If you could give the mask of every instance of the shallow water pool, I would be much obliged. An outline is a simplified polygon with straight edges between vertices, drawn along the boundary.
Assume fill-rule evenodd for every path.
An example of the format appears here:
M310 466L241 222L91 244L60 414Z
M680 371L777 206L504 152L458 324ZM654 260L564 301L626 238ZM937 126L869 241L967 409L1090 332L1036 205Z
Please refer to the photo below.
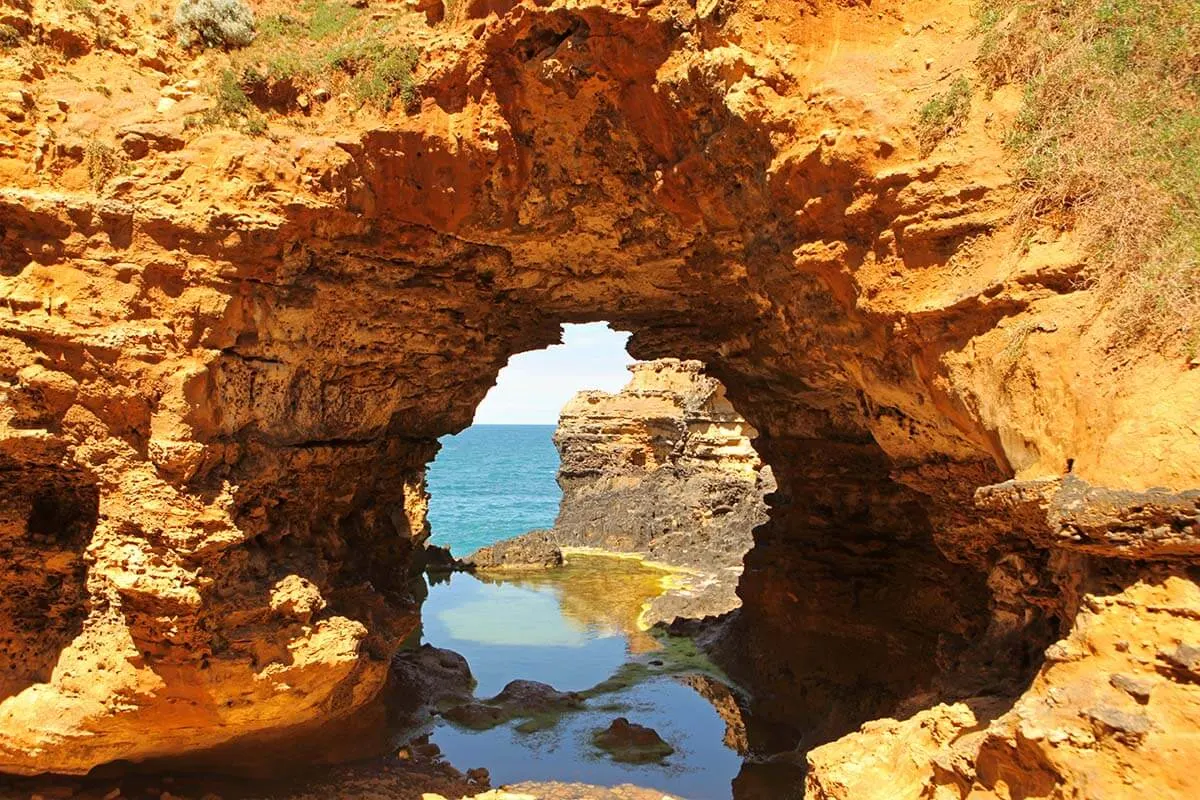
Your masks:
M638 628L637 619L645 602L660 593L667 574L624 558L575 556L560 569L482 577L461 573L431 585L422 612L425 643L457 651L466 657L477 680L476 697L492 697L513 679L535 680L588 695L584 708L522 727L519 719L486 731L467 730L439 719L430 738L459 769L483 766L489 770L494 785L527 780L577 781L605 785L632 783L693 800L719 800L732 797L731 782L741 767L740 755L725 743L726 724L707 700L679 678L688 673L720 675L685 639L660 640ZM660 763L636 764L617 762L592 744L592 733L608 726L616 716L653 728L676 750Z

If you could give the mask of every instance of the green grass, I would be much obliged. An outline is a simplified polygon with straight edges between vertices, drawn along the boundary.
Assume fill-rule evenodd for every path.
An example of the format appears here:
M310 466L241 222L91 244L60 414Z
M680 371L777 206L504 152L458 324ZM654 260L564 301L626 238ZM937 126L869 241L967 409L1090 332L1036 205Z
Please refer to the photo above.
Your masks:
M360 10L341 2L326 2L326 0L308 0L299 6L300 16L289 14L276 14L265 17L258 23L258 36L267 41L303 37L315 40L320 40L340 34L353 25L361 14Z
M214 93L216 101L215 109L217 113L227 116L241 116L247 114L252 108L252 104L232 70L223 70Z
M322 39L343 32L360 15L358 10L344 3L330 3L323 0L316 0L316 2L306 4L309 8L311 15L309 22L309 36L314 39Z
M264 80L290 81L299 86L342 83L358 103L388 111L398 103L406 109L414 106L418 98L414 74L420 55L418 48L396 44L390 24L367 21L360 12L347 4L318 0L301 4L299 15L275 15L261 21L259 38L241 61L246 65L263 64L266 74L259 74L256 66L245 66L247 81Z
M216 86L211 88L209 92L214 98L214 105L200 114L191 116L185 119L185 128L193 128L228 127L253 136L263 136L269 131L266 120L251 101L243 88L237 73L230 69L225 69L220 74Z
M257 26L257 42L270 42L305 35L306 27L300 19L290 14L275 14L260 19Z
M943 139L960 129L968 119L972 93L970 84L966 77L959 76L944 93L936 94L919 109L917 120L917 136L923 152L928 153Z
M1117 308L1122 336L1154 335L1196 345L1200 325L1200 1L1179 0L984 0L977 15L981 43L979 65L983 77L994 87L1013 82L1024 86L1022 107L1005 143L1019 160L1027 220L1073 224L1083 235L1090 254L1090 277Z
M419 54L416 48L408 47L395 52L376 51L351 81L351 93L361 103L369 103L385 110L389 110L398 99L402 107L409 108L413 106L417 98L414 76L414 72Z

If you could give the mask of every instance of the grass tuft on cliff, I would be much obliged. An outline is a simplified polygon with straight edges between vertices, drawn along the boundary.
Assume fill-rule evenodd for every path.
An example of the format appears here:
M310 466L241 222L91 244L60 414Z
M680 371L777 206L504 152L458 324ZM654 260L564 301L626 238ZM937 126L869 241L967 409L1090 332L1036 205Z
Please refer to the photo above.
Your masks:
M220 73L216 85L209 91L215 101L213 106L198 115L189 116L184 122L186 128L228 127L253 136L265 135L268 130L267 122L254 106L245 92L236 73L229 69L225 69Z
M15 47L21 44L24 38L19 30L13 26L5 23L0 23L0 48L6 49Z
M85 150L84 163L88 176L90 185L95 192L99 193L111 178L127 171L129 164L123 153L115 148L98 140L92 139L88 144Z
M399 42L394 24L370 19L347 3L310 0L299 5L299 14L277 14L263 19L259 38L241 59L249 76L272 81L288 81L297 86L311 88L319 85L346 90L356 102L389 111L398 101L402 108L411 108L418 99L414 74L420 54L418 48Z
M1085 238L1093 266L1090 277L1118 303L1126 335L1179 335L1193 351L1200 343L1200 3L1195 0L982 0L977 12L982 39L978 68L993 87L1012 83L1025 85L1022 107L1005 144L1019 157L1029 219L1059 216L1074 223Z
M300 4L298 9L305 18L289 13L274 14L263 19L260 25L260 36L267 40L292 38L303 36L315 40L321 40L341 33L354 23L360 15L360 11L346 3L321 0L307 0Z
M951 135L965 124L969 114L971 98L971 86L966 77L959 76L951 85L947 91L934 96L919 109L917 120L917 137L923 153L928 153L944 138Z

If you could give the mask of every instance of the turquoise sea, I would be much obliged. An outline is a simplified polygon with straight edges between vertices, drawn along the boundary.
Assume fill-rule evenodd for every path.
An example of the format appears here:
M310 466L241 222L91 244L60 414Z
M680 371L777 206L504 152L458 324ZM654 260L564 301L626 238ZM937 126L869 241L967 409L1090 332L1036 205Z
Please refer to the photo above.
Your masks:
M476 698L492 697L513 679L539 680L564 691L586 692L586 707L556 719L514 720L489 730L470 730L439 718L427 732L451 764L460 768L487 767L495 784L525 780L579 781L604 785L631 783L690 800L728 800L742 759L725 741L726 725L712 705L679 677L686 672L712 673L714 669L686 640L669 640L640 629L636 621L643 604L661 591L665 574L634 561L574 555L560 569L508 572L498 575L458 573L428 582L428 595L422 607L422 641L466 656L477 682ZM556 480L558 456L552 442L553 425L478 425L442 440L442 449L427 473L432 540L460 557L499 540L553 525L561 496ZM594 745L591 737L619 716L654 728L675 750L659 763L628 763L615 760Z
M562 495L555 480L560 459L552 441L555 425L475 425L456 435L442 437L441 450L427 471L428 489L431 495L429 517L432 532L431 543L450 548L455 556L462 557L479 548L535 529L552 527Z

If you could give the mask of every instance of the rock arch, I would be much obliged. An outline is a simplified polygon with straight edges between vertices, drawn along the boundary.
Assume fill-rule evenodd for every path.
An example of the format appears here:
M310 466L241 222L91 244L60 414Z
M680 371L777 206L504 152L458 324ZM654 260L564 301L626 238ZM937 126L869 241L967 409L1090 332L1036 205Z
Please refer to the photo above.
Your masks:
M603 1L515 4L506 13L428 36L420 111L314 136L295 132L267 141L216 130L149 157L143 175L109 196L51 191L31 180L1 190L4 311L0 311L0 381L23 416L0 417L0 444L20 462L30 435L55 444L69 468L94 476L98 521L87 545L87 617L46 680L0 702L0 770L81 772L108 760L164 757L273 737L352 714L379 692L392 649L417 623L404 565L425 530L422 473L439 435L463 428L508 355L554 342L560 323L605 319L632 331L634 356L702 359L755 429L780 487L743 579L744 625L735 641L748 682L781 693L766 713L813 745L869 719L971 694L1015 694L1030 677L1046 644L1069 627L1093 558L1192 558L1197 540L1190 495L1106 495L1075 506L1063 499L1072 479L1140 491L1151 485L1194 486L1200 437L1172 412L1197 391L1197 371L1178 375L1156 353L1134 353L1115 373L1106 357L1101 301L1071 280L1080 267L1067 241L1050 240L1014 257L1013 192L989 115L1007 113L1002 98L979 98L966 132L924 157L910 127L917 104L933 90L923 54L967 37L967 3L945 5L940 26L904 31L910 7L668 2L648 7ZM1128 509L1148 506L1162 535L1120 535ZM0 488L5 503L32 490L21 477ZM957 47L945 69L969 69L969 51ZM917 55L895 55L915 35ZM108 118L111 129L145 121Z

